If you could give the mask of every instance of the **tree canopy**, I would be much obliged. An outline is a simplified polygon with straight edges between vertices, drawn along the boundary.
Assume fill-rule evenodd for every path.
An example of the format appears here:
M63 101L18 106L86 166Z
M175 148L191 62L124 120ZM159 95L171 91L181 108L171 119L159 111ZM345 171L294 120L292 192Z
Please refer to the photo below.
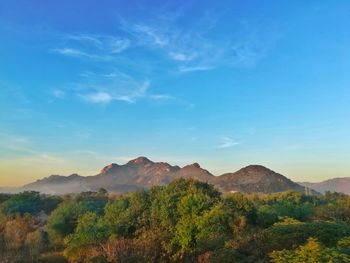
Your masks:
M309 262L349 262L350 250L349 196L335 193L328 193L323 196L308 196L295 192L288 192L265 195L244 195L239 193L221 194L211 185L193 180L179 179L167 185L116 196L111 196L103 189L96 192L87 192L76 195L60 197L47 196L34 192L28 192L12 195L3 195L0 204L0 255L9 262L36 262L41 259L45 262L70 262L74 263L105 262L237 262L245 263L266 262L280 263Z

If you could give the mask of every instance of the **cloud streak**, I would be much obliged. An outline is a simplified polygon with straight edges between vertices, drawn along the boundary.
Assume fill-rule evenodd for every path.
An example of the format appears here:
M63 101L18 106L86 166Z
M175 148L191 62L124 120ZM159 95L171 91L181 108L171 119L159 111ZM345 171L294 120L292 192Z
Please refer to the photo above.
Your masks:
M159 77L159 72L167 74L189 74L193 72L203 72L222 67L248 66L253 65L263 56L264 52L257 43L259 43L255 37L242 37L239 41L235 40L229 35L219 38L215 37L218 18L208 13L194 22L187 22L185 26L180 21L184 8L175 15L165 14L153 16L152 19L139 22L129 21L119 16L119 27L115 35L80 34L63 36L59 45L51 51L61 55L81 59L92 60L97 63L99 67L112 72L107 74L91 74L83 80L76 83L69 89L61 89L63 93L57 92L53 94L56 98L62 98L71 91L77 96L86 102L98 104L106 104L116 101L134 103L141 100L164 101L175 98L167 94L152 93L150 89L154 79ZM140 51L148 55L144 57L138 56ZM138 52L126 52L130 50Z
M221 142L217 147L217 148L222 149L224 149L231 148L240 144L240 143L233 140L232 138L228 137L222 137Z
M61 46L51 50L65 56L77 57L115 63L120 56L124 56L129 59L138 59L124 52L129 49L146 50L150 51L164 64L179 73L186 73L211 70L220 67L226 67L249 66L253 65L263 57L266 51L256 32L242 33L242 36L233 38L230 33L226 37L219 38L215 37L215 31L219 19L213 15L207 13L197 21L179 27L181 15L173 16L167 16L165 13L160 16L155 16L150 20L138 22L129 21L119 16L120 25L119 30L124 31L114 35L101 35L87 34L67 35L63 37ZM155 67L160 66L159 62Z
M254 33L244 35L238 40L228 36L220 39L216 38L212 34L217 25L217 19L213 16L208 14L197 22L180 27L176 17L171 19L164 15L147 22L136 23L130 22L120 17L122 30L129 34L129 38L139 46L153 51L162 53L176 68L177 72L182 73L211 70L220 67L244 66L253 65L264 56L265 50L255 37Z
M33 142L30 138L16 135L9 135L1 133L0 136L0 150L4 149L9 152L12 152L14 156L19 156L24 160L31 160L31 162L43 163L46 162L62 162L63 159L53 154L39 151L34 148ZM8 156L12 156L10 153Z
M116 101L126 102L132 104L140 100L163 101L173 99L171 95L154 93L150 91L151 82L148 80L138 80L124 73L116 71L108 74L101 74L89 73L85 74L83 79L78 83L74 83L67 86L66 89L73 93L86 102L98 104L107 104Z
M99 60L106 61L112 61L116 55L124 51L129 48L130 44L130 40L129 39L116 36L108 35L79 34L81 35L67 35L63 37L61 42L60 47L51 49L51 51L67 56L76 57Z

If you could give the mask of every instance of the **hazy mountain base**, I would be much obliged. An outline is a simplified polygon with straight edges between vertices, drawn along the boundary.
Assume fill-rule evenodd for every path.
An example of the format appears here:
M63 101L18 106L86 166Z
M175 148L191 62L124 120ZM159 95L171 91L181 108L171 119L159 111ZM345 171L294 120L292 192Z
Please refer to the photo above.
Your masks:
M152 188L148 191L141 191L118 197L110 197L106 191L82 193L74 197L68 196L64 197L46 196L33 192L11 195L0 195L0 263L35 262L59 262L61 250L68 262L217 262L292 262L350 262L350 196L328 193L324 196L308 196L298 192L289 192L265 195L243 195L239 193L230 193L223 196L210 185L192 180L178 180L166 186Z

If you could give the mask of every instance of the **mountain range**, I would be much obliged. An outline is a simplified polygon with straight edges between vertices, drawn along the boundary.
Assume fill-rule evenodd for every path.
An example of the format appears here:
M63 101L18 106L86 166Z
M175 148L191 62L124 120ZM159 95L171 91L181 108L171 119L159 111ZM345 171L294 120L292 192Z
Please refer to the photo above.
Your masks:
M100 188L104 188L112 192L116 192L120 193L134 191L138 189L147 189L153 186L165 185L178 178L192 178L204 182L212 183L219 191L224 192L261 193L266 193L281 192L291 190L315 194L316 192L308 189L308 184L303 186L294 182L282 175L260 165L250 165L232 173L227 173L219 176L215 176L205 169L201 167L197 162L183 167L177 166L173 166L165 162L154 162L145 157L139 157L121 165L113 163L103 168L97 175L91 176L81 176L77 174L73 174L68 176L56 175L52 175L15 189L11 189L11 192L31 190L51 194L61 194L76 193L86 191L95 191ZM0 191L7 191L3 187Z
M311 188L321 193L325 193L327 191L344 193L350 195L350 177L344 177L342 178L335 178L316 183L312 183L306 182L298 183L300 184L307 187Z

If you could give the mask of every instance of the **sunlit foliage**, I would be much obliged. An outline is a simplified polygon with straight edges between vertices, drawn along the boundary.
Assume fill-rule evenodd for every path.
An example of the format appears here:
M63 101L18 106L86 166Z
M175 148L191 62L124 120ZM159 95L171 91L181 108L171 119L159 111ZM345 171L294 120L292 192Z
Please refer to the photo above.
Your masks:
M350 262L350 233L349 212L350 196L330 192L323 196L306 196L300 193L289 192L266 195L244 195L236 193L222 195L210 185L193 180L180 179L167 185L118 196L111 198L104 188L97 192L87 192L73 196L57 197L41 195L35 192L1 196L0 211L0 263L41 262L99 263L126 262L221 262L257 263L332 262L337 263Z

